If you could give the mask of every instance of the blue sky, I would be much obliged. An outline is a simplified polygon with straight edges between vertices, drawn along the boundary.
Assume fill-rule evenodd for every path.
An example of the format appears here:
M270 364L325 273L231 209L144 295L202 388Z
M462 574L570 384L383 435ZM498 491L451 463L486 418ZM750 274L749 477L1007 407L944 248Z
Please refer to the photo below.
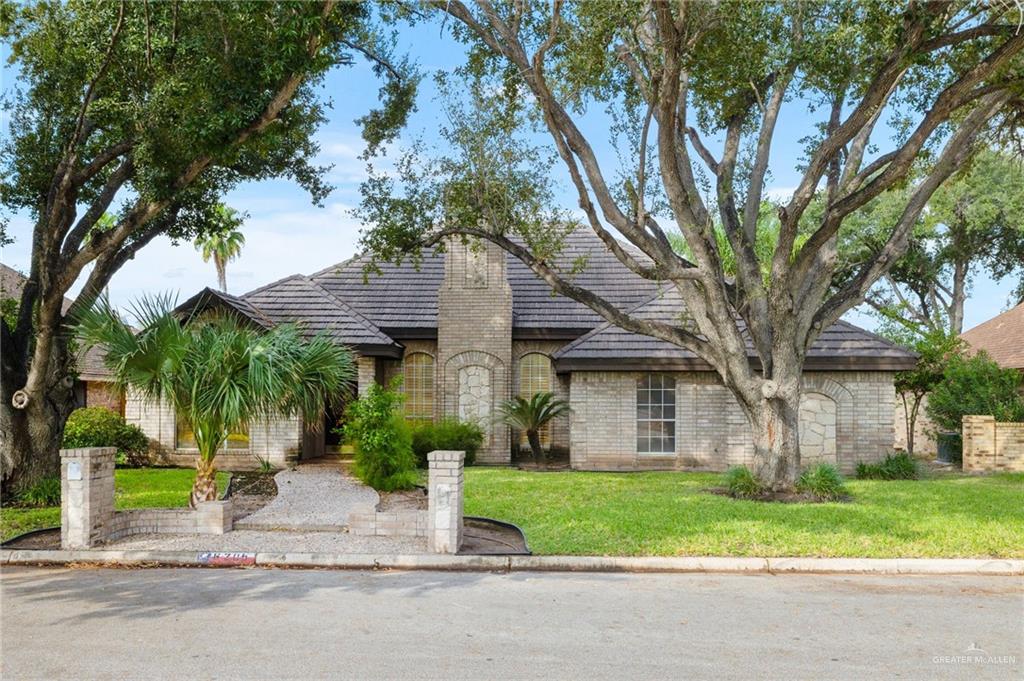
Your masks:
M314 272L351 257L356 251L360 225L349 211L359 202L359 184L365 177L364 163L357 158L363 146L355 120L376 104L379 84L367 63L334 70L324 82L324 94L334 102L327 123L317 135L322 147L320 162L335 165L328 178L335 189L320 208L312 205L307 194L290 182L279 180L245 184L228 194L226 203L250 215L245 228L247 243L240 258L228 266L228 288L233 293L241 293L291 274ZM190 244L175 245L161 237L143 250L114 276L108 289L115 304L123 304L146 292L178 291L183 298L216 281L213 265L204 263ZM425 75L416 111L407 132L396 144L419 136L429 143L437 140L436 129L441 113L430 74L462 63L465 49L445 34L437 24L422 24L400 31L400 49L408 52ZM799 180L794 166L801 153L799 140L810 132L815 119L806 112L806 103L798 100L787 105L780 119L777 140L773 148L769 195L786 196ZM1013 282L996 283L985 277L977 281L966 307L966 329L1002 312ZM3 249L1 260L16 269L28 271L31 228L28 214L14 214L10 224L15 243ZM583 128L592 141L610 177L617 157L606 137L607 120L600 111L586 116ZM563 176L556 179L557 192L566 207L574 209L577 203ZM872 329L874 320L854 310L846 318ZM3 85L8 88L12 74L4 65ZM5 63L8 51L0 47Z

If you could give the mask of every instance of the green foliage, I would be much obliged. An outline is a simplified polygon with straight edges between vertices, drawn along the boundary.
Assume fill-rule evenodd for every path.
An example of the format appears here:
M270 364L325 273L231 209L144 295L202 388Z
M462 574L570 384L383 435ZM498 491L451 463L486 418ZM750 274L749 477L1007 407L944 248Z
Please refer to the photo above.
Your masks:
M910 454L903 452L898 452L887 455L882 461L873 463L859 462L856 467L856 479L897 480L913 480L919 478L919 467L917 462Z
M1020 392L1023 375L1015 369L1002 369L984 351L970 356L957 356L950 361L946 368L941 382L936 385L928 397L927 414L943 430L960 432L962 425L962 417L966 415L991 415L998 421L1024 421L1024 399Z
M263 474L268 474L273 472L277 469L270 460L270 459L257 453L255 456L258 466L258 471Z
M0 323L5 323L9 331L13 332L16 327L19 307L19 301L14 298L2 298L0 301Z
M745 466L732 466L722 475L722 481L731 496L738 498L747 499L756 498L764 492L764 488L761 483L751 471Z
M23 506L36 508L60 505L61 501L61 478L54 476L43 478L30 486L20 491L17 497L19 504Z
M462 421L455 418L444 418L434 423L425 423L415 427L412 433L412 446L420 468L428 467L427 454L435 450L452 450L465 452L465 466L473 465L478 451L484 441L484 431L478 424Z
M391 491L412 488L419 479L412 447L412 431L400 410L404 395L399 394L396 381L389 390L373 382L361 397L349 405L346 411L346 422L343 428L344 437L355 447L355 459L354 472L363 482L380 491Z
M117 464L132 467L148 464L149 440L140 428L133 424L129 424L118 414L104 407L87 407L74 410L66 422L62 444L64 448L107 447L117 447Z
M503 402L498 408L498 418L507 425L526 433L534 458L538 463L544 457L538 432L552 420L567 415L571 410L569 403L565 400L556 397L550 392L540 392L533 395L528 399L517 396Z
M935 331L926 331L913 342L913 349L919 356L914 369L897 373L894 378L894 387L903 404L904 410L908 453L914 454L916 425L923 399L942 379L947 366L951 360L963 351L964 344L958 336L948 335L943 328Z
M848 495L848 491L845 486L843 478L836 467L830 464L821 463L809 468L802 472L796 483L797 491L812 495L822 501L836 501Z
M297 326L284 324L267 331L258 330L227 313L181 320L172 314L173 300L167 296L140 299L132 309L138 330L137 334L118 316L105 298L82 316L76 332L87 346L102 345L106 353L104 361L119 385L136 389L146 398L165 400L192 425L201 459L210 463L229 434L248 424L268 417L300 415L310 421L322 418L325 402L339 397L355 376L351 353L322 334L307 340Z
M208 232L195 240L196 249L200 251L203 261L208 263L212 258L214 262L220 288L227 291L226 274L227 263L238 257L245 242L245 236L239 231L248 215L237 211L223 204L218 204L213 211L214 219L210 225Z

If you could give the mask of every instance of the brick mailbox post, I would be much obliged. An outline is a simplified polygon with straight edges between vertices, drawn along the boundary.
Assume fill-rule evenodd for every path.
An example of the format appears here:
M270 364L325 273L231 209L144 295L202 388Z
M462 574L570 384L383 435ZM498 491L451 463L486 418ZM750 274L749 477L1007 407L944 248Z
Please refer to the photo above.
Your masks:
M428 550L434 553L456 554L461 546L463 535L463 506L464 466L465 452L439 450L428 453L429 472L428 477L428 509L427 528Z
M136 534L179 533L222 534L232 530L233 525L231 501L223 500L200 503L197 509L137 509L115 512L114 465L115 448L61 449L61 544L63 549L83 549Z

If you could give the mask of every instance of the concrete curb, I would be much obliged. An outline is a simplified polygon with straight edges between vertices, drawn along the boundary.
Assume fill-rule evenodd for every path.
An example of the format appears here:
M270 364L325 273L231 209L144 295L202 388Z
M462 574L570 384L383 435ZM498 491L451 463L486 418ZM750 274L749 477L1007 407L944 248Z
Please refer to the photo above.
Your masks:
M935 575L961 575L1024 576L1024 559L895 559L760 557L611 557L585 556L509 556L421 554L404 555L248 552L213 554L191 551L95 550L26 550L0 549L0 565L35 565L79 563L136 566L160 565L201 567L222 566L251 566L275 568L390 569L518 572L535 571L558 572L645 572L690 573Z

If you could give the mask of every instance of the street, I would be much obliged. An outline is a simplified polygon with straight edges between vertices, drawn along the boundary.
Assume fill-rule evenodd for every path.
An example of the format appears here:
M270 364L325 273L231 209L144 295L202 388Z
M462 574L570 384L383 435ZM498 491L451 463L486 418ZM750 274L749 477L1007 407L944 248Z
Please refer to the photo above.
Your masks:
M358 678L443 679L557 678L561 679L762 678L973 678L1023 678L1024 666L1024 585L1020 578L621 574L388 572L180 569L63 569L11 567L2 571L2 678L7 679Z

